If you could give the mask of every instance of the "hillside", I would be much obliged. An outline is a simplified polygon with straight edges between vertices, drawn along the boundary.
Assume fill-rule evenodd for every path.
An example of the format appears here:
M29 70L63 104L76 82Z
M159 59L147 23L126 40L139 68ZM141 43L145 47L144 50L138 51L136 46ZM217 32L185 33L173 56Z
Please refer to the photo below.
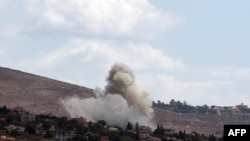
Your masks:
M55 80L35 75L15 70L0 67L0 105L5 105L10 108L18 106L22 107L27 110L35 114L46 114L51 113L57 116L63 116L67 115L66 111L62 108L59 102L60 98L70 97L75 95L82 98L86 98L92 96L93 90L88 88L75 85Z
M0 106L6 105L7 107L11 108L19 106L30 112L34 114L52 114L56 116L68 116L66 111L63 108L60 103L60 99L73 96L77 96L83 98L93 97L93 89L88 88L67 83L56 80L11 69L5 68L0 67ZM166 128L174 129L177 131L182 131L184 130L188 133L195 131L199 133L208 134L213 134L219 137L222 133L224 124L249 124L250 120L250 109L239 106L240 110L236 111L230 111L230 107L221 107L218 110L219 107L215 107L212 109L206 106L193 107L189 105L181 105L180 101L176 102L172 101L170 104L158 103L153 103L153 107L155 111L155 122L162 124Z
M247 105L242 104L234 106L226 106L222 107L220 106L212 106L210 107L206 105L200 106L195 106L187 105L186 102L182 103L179 101L170 100L172 101L168 104L158 101L158 103L153 102L153 106L155 111L156 116L155 120L166 128L173 129L177 131L181 130L181 131L185 130L187 134L195 131L199 133L207 135L212 134L219 137L223 135L223 128L224 124L250 124L250 110Z

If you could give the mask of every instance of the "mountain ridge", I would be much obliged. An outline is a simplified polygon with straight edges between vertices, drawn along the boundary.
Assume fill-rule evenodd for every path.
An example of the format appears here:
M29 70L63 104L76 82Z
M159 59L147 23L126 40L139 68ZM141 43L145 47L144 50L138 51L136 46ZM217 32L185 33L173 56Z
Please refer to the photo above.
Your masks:
M68 115L66 111L62 108L60 103L60 99L68 97L77 96L81 98L87 98L93 96L93 89L88 88L49 78L21 71L8 68L0 67L0 105L5 105L11 108L19 106L35 114L47 114L51 113L57 116L63 116Z

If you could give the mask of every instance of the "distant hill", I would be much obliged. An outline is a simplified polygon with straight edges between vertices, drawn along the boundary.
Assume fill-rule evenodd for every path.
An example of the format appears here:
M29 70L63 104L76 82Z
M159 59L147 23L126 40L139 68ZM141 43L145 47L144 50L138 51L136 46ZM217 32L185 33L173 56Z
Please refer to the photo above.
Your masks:
M163 102L157 101L159 102L153 102L153 105L155 112L156 117L155 118L156 122L162 124L164 127L174 129L177 131L181 130L182 131L186 131L187 134L193 131L207 135L212 134L216 136L222 136L223 132L223 128L224 124L250 124L250 108L246 105L242 104L233 106L223 106L225 107L217 106L210 106L205 105L201 106L194 106L186 104L186 102L183 102L171 100L168 104Z
M93 91L92 89L67 83L32 74L6 68L0 67L0 105L5 105L11 108L19 106L35 114L47 114L51 113L57 116L66 116L67 114L65 110L62 107L59 102L60 98L70 97L75 95L82 98L85 98L93 96Z

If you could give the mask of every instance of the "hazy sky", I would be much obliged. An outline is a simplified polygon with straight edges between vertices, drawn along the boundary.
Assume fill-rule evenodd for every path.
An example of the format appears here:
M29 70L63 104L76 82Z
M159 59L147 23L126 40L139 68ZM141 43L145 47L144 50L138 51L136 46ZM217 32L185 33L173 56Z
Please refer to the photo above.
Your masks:
M193 105L234 105L242 103L250 105L250 29L250 1L217 0L203 1L196 0L190 1L158 0L36 0L0 0L0 66L16 69L92 88L97 86L103 88L110 68L116 62L126 63L135 73L137 85L150 90L152 99L168 102L172 99L183 101Z

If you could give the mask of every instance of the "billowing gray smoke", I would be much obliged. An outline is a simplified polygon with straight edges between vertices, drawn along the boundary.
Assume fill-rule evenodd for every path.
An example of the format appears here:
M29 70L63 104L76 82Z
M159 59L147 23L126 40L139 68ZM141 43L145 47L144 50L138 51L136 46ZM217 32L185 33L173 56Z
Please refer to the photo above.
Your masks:
M134 123L137 122L141 124L151 126L150 120L152 119L153 113L152 105L152 101L149 97L149 92L140 89L136 86L135 81L135 77L130 69L126 65L117 63L112 66L112 67L107 78L107 84L104 91L97 88L94 92L96 96L95 98L81 99L74 97L67 99L62 100L63 105L72 117L77 117L81 116L85 117L89 120L94 121L103 120L107 121L108 124L113 125L117 125L121 127L125 127L128 122L129 121Z

